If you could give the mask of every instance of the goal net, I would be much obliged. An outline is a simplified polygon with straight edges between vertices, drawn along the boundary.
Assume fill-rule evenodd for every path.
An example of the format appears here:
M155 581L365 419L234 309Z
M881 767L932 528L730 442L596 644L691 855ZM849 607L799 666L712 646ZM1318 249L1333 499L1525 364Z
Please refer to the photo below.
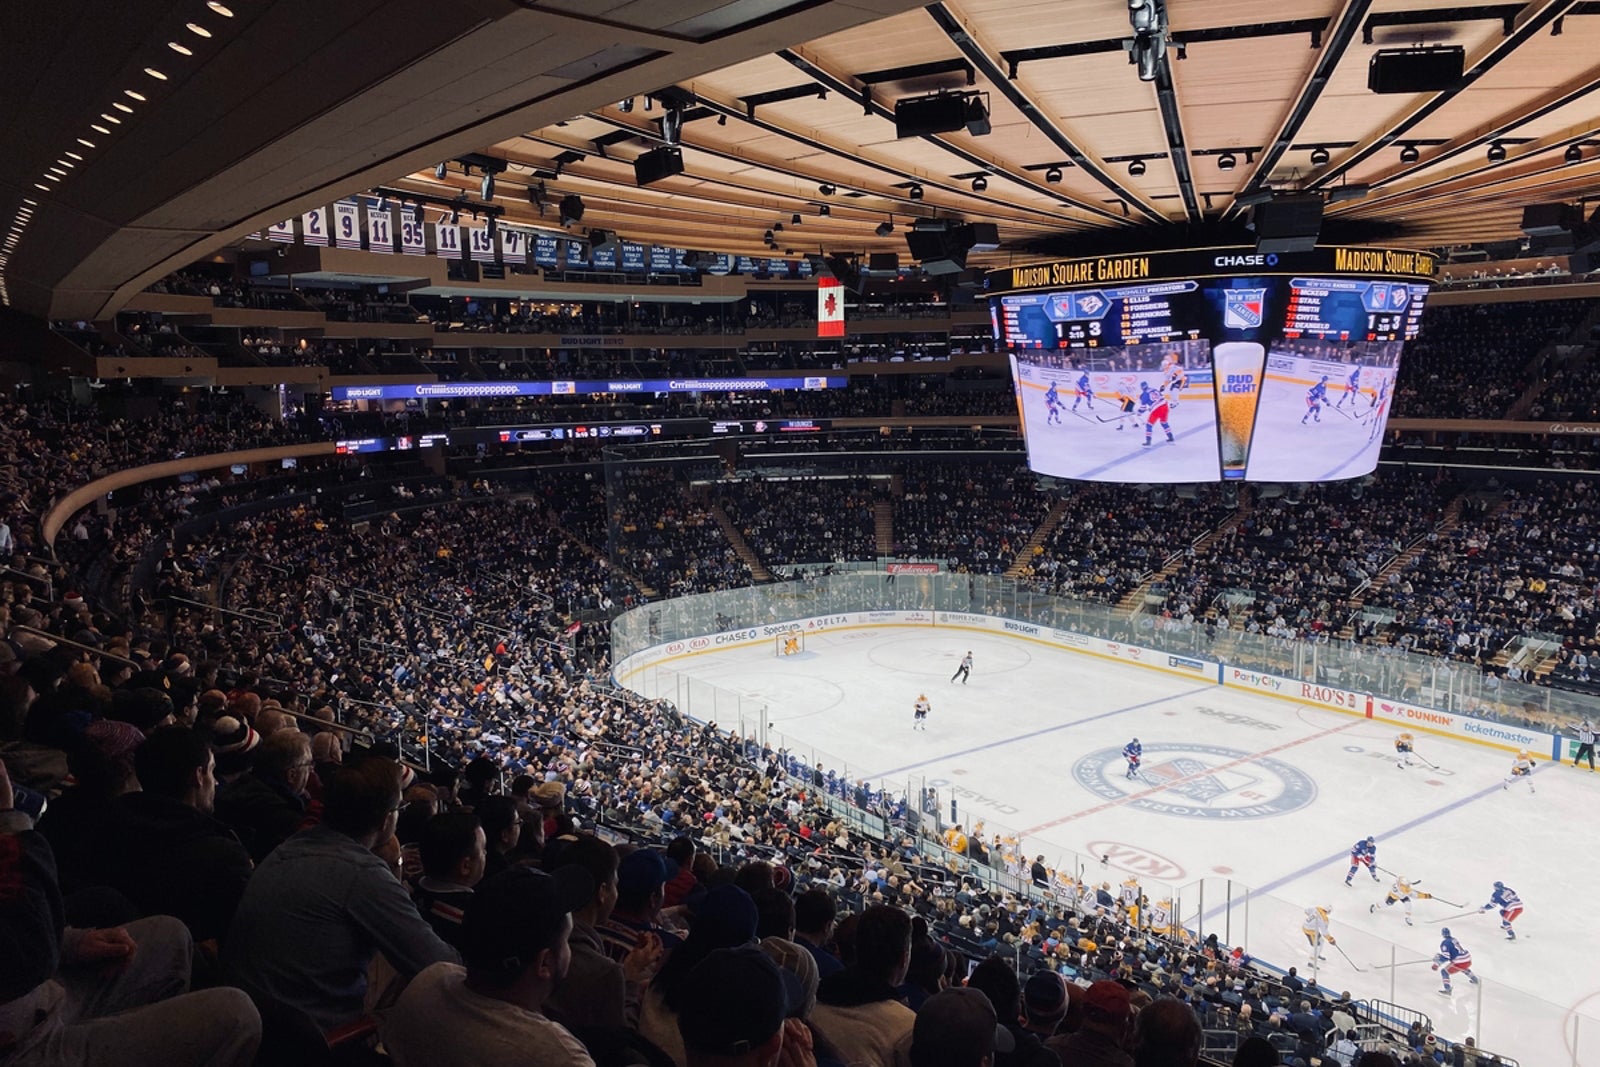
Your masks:
M797 654L805 650L805 635L803 630L798 628L775 635L775 655L779 657Z

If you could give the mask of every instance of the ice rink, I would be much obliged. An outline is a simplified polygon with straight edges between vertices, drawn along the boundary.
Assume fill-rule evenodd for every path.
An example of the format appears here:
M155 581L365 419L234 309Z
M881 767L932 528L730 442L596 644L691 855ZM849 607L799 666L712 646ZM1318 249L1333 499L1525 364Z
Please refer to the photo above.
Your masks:
M1532 781L1501 789L1511 756L1503 751L1420 733L1417 754L1439 766L1398 769L1392 753L1394 730L1368 720L972 629L894 626L810 634L803 654L778 659L770 642L665 660L655 682L665 696L687 676L767 705L771 741L901 792L920 780L939 789L945 817L954 792L964 820L1021 832L1028 856L1043 854L1051 867L1086 862L1085 878L1116 883L1132 871L1153 900L1172 892L1185 925L1239 944L1263 961L1312 973L1299 922L1307 905L1332 904L1332 931L1349 960L1331 948L1316 968L1322 986L1421 1010L1450 1039L1474 1035L1483 1047L1515 1057L1527 1067L1600 1061L1600 928L1588 921L1583 895L1600 883L1600 857L1589 821L1600 777L1542 762ZM1415 879L1439 898L1419 901L1409 928L1399 907L1369 912L1389 888L1362 873L1346 888L1349 846L1369 833L1377 837L1379 866ZM1459 977L1448 1000L1428 965L1444 925L1471 951L1481 986ZM1525 900L1516 943L1504 939L1495 913L1477 913L1498 878ZM1119 749L1136 735L1146 749L1143 779L1127 780ZM933 706L926 732L912 730L912 703L925 692ZM970 684L950 683L958 661L970 649L976 661Z
M1035 369L1045 384L1025 383L1022 391L1030 467L1039 472L1065 478L1114 481L1214 481L1220 478L1214 394L1210 381L1192 385L1179 395L1179 403L1170 412L1169 423L1175 442L1167 442L1159 424L1152 427L1152 444L1144 446L1145 416L1133 415L1122 421L1118 405L1112 400L1113 386L1096 395L1092 409L1085 401L1073 412L1075 372L1053 372ZM1161 381L1157 370L1114 375L1096 374L1097 379L1130 379L1119 386L1138 396L1137 380ZM1063 409L1058 423L1049 423L1045 391L1050 380L1057 380Z
M1246 477L1256 481L1325 481L1358 476L1375 468L1383 438L1381 428L1374 434L1371 417L1373 394L1365 391L1358 397L1348 396L1344 376L1330 377L1328 399L1320 414L1320 422L1300 422L1307 415L1306 394L1317 379L1304 373L1283 373L1270 368L1278 353L1273 353L1262 389ZM1361 384L1363 390L1377 390L1381 383L1392 396L1394 372L1384 368L1365 367Z

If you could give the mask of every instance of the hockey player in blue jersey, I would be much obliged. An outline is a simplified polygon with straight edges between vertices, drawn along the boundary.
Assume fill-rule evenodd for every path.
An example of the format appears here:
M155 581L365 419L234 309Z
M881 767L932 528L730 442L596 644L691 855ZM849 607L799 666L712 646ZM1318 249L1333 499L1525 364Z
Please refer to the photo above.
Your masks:
M1347 398L1351 401L1353 411L1360 396L1360 379L1363 367L1356 365L1350 374L1345 391L1334 405L1340 409Z
M1376 868L1376 852L1375 839L1372 835L1357 841L1351 848L1351 864L1344 883L1351 887L1353 877L1364 864L1367 868L1374 882L1380 881Z
M1302 418L1302 425L1306 424L1309 417L1320 424L1320 412L1327 399L1327 390L1328 376L1324 375L1319 382L1313 385L1308 391L1306 396L1307 412Z
M1059 424L1061 420L1061 403L1056 383L1052 380L1045 395L1045 401L1047 408L1047 424Z
M1122 750L1122 756L1127 762L1126 778L1133 779L1138 775L1142 756L1142 747L1139 741L1135 736Z
M1144 446L1148 447L1151 443L1154 427L1158 423L1165 434L1167 442L1172 443L1175 439L1169 424L1169 404L1167 398L1160 390L1151 388L1148 382L1141 382L1140 408L1146 411L1145 420L1145 435Z
M1480 911L1488 911L1496 908L1500 909L1501 927L1509 940L1516 940L1516 935L1511 925L1523 911L1523 906L1517 894L1502 882L1495 881L1490 902L1483 906Z
M1440 972L1443 986L1438 992L1447 996L1452 994L1451 974L1464 973L1472 984L1478 984L1479 979L1471 970L1471 955L1452 935L1448 928L1442 928L1441 933L1442 939L1439 951L1434 958L1432 969Z
M1090 385L1090 377L1087 371L1081 373L1075 384L1075 398L1072 410L1076 411L1080 403L1086 400L1088 409L1092 410L1094 395Z

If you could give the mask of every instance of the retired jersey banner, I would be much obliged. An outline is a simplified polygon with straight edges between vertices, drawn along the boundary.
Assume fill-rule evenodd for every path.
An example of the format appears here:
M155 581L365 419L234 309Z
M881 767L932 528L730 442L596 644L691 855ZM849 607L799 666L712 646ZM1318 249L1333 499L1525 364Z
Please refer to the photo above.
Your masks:
M390 254L394 253L394 238L391 211L386 207L378 209L369 205L367 213L367 225L368 245L369 251Z
M414 209L406 209L402 214L400 232L402 253L409 255L426 255L425 225L422 212Z
M358 204L342 201L334 204L334 241L337 247L357 250L361 249L361 230Z
M821 338L838 337L845 337L844 298L844 290L841 282L832 276L819 276L818 281L818 323L817 336Z
M528 235L520 230L501 228L499 232L500 250L500 258L503 263L510 264L524 264L526 260L527 239Z
M495 258L495 241L487 227L465 227L470 258L475 261L482 262L493 262Z
M307 212L302 216L302 240L305 245L327 246L329 242L329 224L327 208L323 207Z
M291 243L295 240L294 223L293 218L270 225L265 231L266 240Z
M442 221L435 223L435 249L436 255L442 258L460 259L462 250L461 239L461 227L457 224Z

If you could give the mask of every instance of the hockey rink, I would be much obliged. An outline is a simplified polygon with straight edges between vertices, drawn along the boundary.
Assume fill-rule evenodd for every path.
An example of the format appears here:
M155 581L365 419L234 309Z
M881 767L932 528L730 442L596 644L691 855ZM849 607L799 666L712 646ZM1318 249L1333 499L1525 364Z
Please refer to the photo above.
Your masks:
M1272 353L1258 406L1247 474L1254 481L1326 481L1359 476L1375 468L1383 440L1382 426L1374 427L1374 401L1380 387L1388 394L1392 393L1394 372L1385 368L1365 367L1359 396L1348 395L1343 370L1330 377L1328 398L1320 413L1320 421L1301 421L1307 417L1306 393L1318 379L1303 366L1287 371L1271 369L1282 356Z
M1502 790L1511 754L1419 732L1416 753L1438 767L1396 768L1392 728L1352 716L977 630L906 626L811 633L803 654L778 658L770 642L679 656L626 681L650 695L665 697L707 685L740 695L741 708L765 706L770 742L900 793L924 785L938 789L943 818L954 795L963 822L985 819L985 833L1018 832L1029 858L1042 854L1051 867L1082 865L1085 881L1118 883L1134 873L1152 902L1170 895L1187 929L1213 933L1265 962L1316 976L1325 988L1422 1010L1446 1038L1476 1037L1481 1046L1531 1065L1600 1064L1600 927L1588 921L1583 902L1600 877L1590 822L1600 777L1542 761L1532 779ZM1361 872L1347 889L1350 844L1370 833L1377 838L1377 863L1437 897L1418 901L1409 927L1399 906L1368 913L1391 885ZM1458 975L1447 999L1429 965L1445 925L1471 953L1480 986ZM1304 907L1331 903L1334 947L1314 964L1300 930ZM1515 943L1504 939L1496 912L1477 913L1501 879L1525 901ZM1134 736L1144 744L1144 772L1129 781L1119 751ZM912 730L912 705L924 693L933 707L925 731ZM949 681L968 650L976 661L969 685Z

